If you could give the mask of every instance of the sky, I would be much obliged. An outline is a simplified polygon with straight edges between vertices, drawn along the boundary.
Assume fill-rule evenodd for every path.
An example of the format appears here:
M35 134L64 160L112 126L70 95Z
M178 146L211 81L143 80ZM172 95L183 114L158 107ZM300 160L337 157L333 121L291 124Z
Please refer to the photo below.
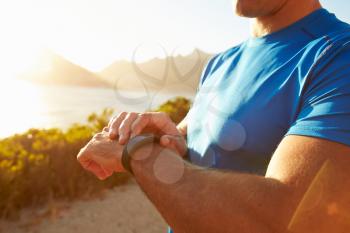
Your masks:
M249 20L235 16L232 10L232 0L91 0L0 0L0 62L8 71L15 70L24 70L37 62L41 49L48 48L54 51L75 63L93 71L99 71L115 61L120 59L143 61L155 57L190 53L195 47L211 53L216 53L231 47L249 37ZM346 12L350 7L350 2L343 0L322 0L323 6L335 13L343 20L350 22L350 15Z

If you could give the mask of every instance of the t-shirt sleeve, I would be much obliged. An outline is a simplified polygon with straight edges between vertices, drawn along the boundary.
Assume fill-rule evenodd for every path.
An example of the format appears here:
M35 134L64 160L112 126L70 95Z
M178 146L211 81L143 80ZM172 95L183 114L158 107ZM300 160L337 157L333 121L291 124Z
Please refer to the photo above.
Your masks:
M297 117L287 133L287 135L299 135L316 137L344 144L350 146L350 49L347 48L337 54L331 61L324 65L320 64L317 70L308 82L302 95L302 99Z

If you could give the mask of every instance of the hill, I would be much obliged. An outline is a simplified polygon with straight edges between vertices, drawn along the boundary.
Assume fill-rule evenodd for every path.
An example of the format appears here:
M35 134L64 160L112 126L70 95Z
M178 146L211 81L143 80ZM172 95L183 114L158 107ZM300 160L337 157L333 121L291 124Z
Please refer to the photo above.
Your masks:
M34 67L29 71L20 75L19 78L31 81L36 83L52 85L69 85L73 86L96 87L110 87L110 85L96 74L87 70L80 66L76 65L59 55L51 51L45 51L38 62L38 67Z
M167 57L163 59L156 58L142 63L123 61L116 61L97 74L111 85L112 85L120 89L131 90L143 88L146 86L149 90L158 90L171 85L182 84L186 85L192 89L196 90L199 80L201 74L204 66L211 55L197 49L195 49L191 54L184 56Z
M63 57L51 51L46 51L38 63L38 67L33 67L30 72L22 73L19 78L42 84L55 85L64 85L90 87L113 87L118 89L131 91L145 89L152 91L158 91L165 88L170 89L174 92L179 91L184 91L182 87L185 85L189 91L194 92L197 88L200 76L204 67L211 55L197 49L195 49L192 53L185 56L180 55L176 56L171 56L161 59L155 58L142 63L138 63L124 60L114 62L100 72L95 73L88 70L67 60ZM183 86L177 87L180 83Z

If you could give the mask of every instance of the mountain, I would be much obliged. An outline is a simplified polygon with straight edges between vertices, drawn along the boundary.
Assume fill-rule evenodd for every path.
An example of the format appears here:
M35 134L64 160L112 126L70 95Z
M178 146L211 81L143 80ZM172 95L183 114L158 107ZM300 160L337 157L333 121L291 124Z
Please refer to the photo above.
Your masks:
M187 91L194 92L197 88L200 77L204 67L211 55L197 49L195 49L192 53L185 56L180 55L176 56L171 56L161 59L155 58L142 63L138 63L124 60L114 62L100 72L91 72L69 61L63 57L49 50L44 52L37 64L39 64L26 73L21 74L19 78L42 84L55 85L64 85L90 87L113 87L122 90L141 90L158 91L164 89L168 89L173 92L180 91Z
M130 62L122 60L113 63L97 74L107 82L117 88L124 90L134 90L146 88L149 90L158 90L169 87L173 88L172 91L176 91L177 85L181 90L181 86L185 85L194 92L197 88L200 77L204 67L211 55L197 49L195 49L191 54L184 56L180 55L167 57L163 59L156 58L142 63Z
M96 74L85 69L67 60L61 56L51 51L45 51L40 58L37 66L31 68L31 70L27 72L20 75L19 78L42 84L55 85L68 85L73 86L96 87L111 87L109 84Z

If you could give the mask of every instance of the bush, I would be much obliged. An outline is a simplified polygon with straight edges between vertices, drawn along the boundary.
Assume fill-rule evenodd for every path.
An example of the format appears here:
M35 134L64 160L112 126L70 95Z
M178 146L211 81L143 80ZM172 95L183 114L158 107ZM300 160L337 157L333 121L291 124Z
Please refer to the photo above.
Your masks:
M158 107L158 109L153 110L155 111L164 112L168 114L173 121L178 124L179 123L180 123L182 119L186 116L190 108L191 104L190 100L187 99L183 97L176 97L175 99L171 100L168 101Z
M44 203L57 199L64 199L71 200L84 195L90 195L98 192L104 189L125 183L129 177L127 174L116 174L104 181L97 180L95 176L85 170L77 163L76 156L81 148L89 141L94 134L102 130L108 123L109 119L112 115L113 111L109 109L105 109L101 114L91 114L88 118L88 123L84 125L80 124L74 124L66 132L56 128L50 129L31 129L22 134L18 134L0 141L0 217L11 218L18 217L19 210L26 206ZM186 114L190 106L190 102L184 98L176 98L175 100L169 101L159 107L158 111L162 111L168 113L175 122L179 122Z
M76 156L81 148L86 144L95 133L101 130L107 123L112 111L107 109L103 111L100 115L94 114L90 115L86 125L74 124L65 132L59 129L54 128L45 130L31 129L25 133L13 136L0 141L0 213L1 217L17 217L19 209L29 205L44 203L52 199L60 198L73 199L86 194L88 195L119 184L124 183L127 179L127 175L123 174L115 174L109 179L102 182L98 180L91 174L87 172L77 163Z

